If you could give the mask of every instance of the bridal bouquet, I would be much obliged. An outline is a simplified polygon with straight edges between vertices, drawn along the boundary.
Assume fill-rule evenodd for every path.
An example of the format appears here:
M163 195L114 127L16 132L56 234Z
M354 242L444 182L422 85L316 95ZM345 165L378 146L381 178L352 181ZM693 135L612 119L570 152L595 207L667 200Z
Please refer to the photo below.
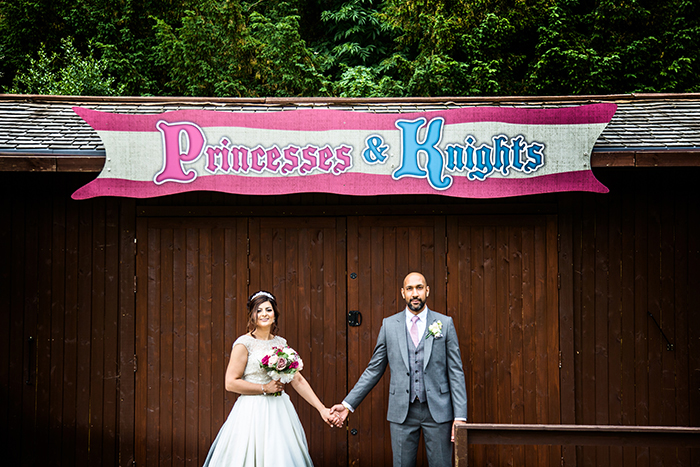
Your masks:
M272 379L286 384L292 381L296 372L303 370L303 362L296 351L289 347L273 347L271 355L265 355L262 359L260 365ZM279 392L274 395L279 395Z

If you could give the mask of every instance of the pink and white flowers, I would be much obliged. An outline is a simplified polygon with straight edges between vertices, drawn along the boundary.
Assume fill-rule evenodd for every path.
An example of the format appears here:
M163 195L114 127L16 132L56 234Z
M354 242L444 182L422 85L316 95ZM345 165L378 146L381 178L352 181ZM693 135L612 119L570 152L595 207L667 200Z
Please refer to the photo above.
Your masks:
M271 355L265 355L262 359L260 365L272 379L286 384L292 381L295 374L303 369L303 362L296 351L290 347L273 347ZM279 393L274 394L279 396Z

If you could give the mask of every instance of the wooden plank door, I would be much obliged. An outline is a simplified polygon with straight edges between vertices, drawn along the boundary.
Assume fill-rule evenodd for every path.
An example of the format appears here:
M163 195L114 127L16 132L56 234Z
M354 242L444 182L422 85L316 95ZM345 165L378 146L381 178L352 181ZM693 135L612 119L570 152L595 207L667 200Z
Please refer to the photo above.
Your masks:
M136 302L135 447L136 466L201 466L212 442L233 404L233 395L224 390L224 375L233 340L245 331L245 306L248 295L247 280L247 225L245 219L141 218L137 220Z
M345 281L336 279L345 275L345 227L343 219L167 219L141 218L137 226L136 353L137 357L135 417L136 464L152 466L201 466L213 440L233 405L236 396L224 390L224 376L232 344L246 329L246 301L251 292L264 289L276 294L281 309L280 332L305 360L304 374L325 405L341 401L346 389L345 304ZM311 455L316 465L347 465L346 431L328 428L317 413L290 388L289 392L306 432Z
M491 217L461 216L447 219L449 280L447 290L447 311L457 325L468 390L468 416L471 423L560 424L559 334L557 225L555 216L507 216ZM470 449L469 465L559 466L561 461L560 447L515 447L475 446Z
M272 292L276 296L280 309L280 334L287 339L289 345L298 351L304 362L303 374L323 403L329 407L341 401L346 392L347 366L345 335L346 298L344 277L346 269L345 218L256 218L250 220L250 292L262 289ZM311 456L315 465L347 466L347 436L345 430L328 428L316 411L290 387L288 392L305 430Z
M446 247L445 230L445 218L440 216L412 217L352 217L348 219L348 311L360 311L362 318L360 326L348 327L348 388L352 388L370 360L383 319L405 309L405 302L399 294L403 279L410 271L419 271L423 273L430 287L430 295L427 302L429 307L441 312L445 310ZM392 458L389 425L386 419L390 379L387 372L358 408L348 419L348 448L349 464L355 466L392 466ZM418 466L427 466L424 451L421 446Z

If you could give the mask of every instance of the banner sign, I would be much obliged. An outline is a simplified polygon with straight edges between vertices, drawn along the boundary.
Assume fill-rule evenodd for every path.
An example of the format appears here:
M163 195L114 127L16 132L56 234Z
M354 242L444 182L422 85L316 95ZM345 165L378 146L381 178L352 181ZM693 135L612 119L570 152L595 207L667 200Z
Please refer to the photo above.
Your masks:
M591 172L590 155L594 144L616 111L616 104L604 103L581 106L546 109L491 107L470 107L411 113L378 113L324 109L302 109L287 111L246 112L182 110L153 115L105 113L79 107L72 109L99 133L106 150L105 165L98 178L73 193L74 199L108 196L143 198L193 191L214 191L250 195L274 195L307 192L320 192L347 195L434 194L470 198L493 198L566 191L608 192Z

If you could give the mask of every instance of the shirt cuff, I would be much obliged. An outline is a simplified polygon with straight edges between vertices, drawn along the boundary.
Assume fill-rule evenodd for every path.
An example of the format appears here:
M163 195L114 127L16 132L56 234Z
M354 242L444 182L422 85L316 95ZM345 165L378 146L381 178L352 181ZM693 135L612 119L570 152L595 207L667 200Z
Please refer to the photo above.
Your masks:
M342 401L342 405L348 409L349 411L354 413L354 408L349 404L345 401Z
M466 422L468 420L465 418L455 418L454 421L462 421Z

